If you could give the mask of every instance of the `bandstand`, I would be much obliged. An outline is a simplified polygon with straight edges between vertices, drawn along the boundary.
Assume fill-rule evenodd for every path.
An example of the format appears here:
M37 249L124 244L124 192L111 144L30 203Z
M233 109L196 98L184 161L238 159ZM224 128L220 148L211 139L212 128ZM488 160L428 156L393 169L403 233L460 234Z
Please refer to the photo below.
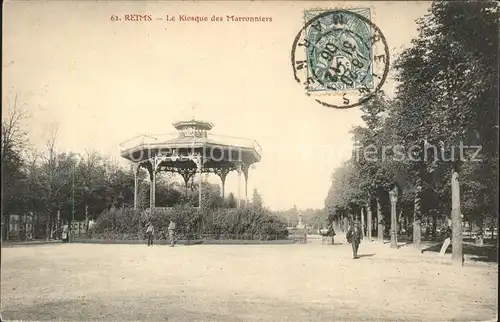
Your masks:
M238 192L237 205L241 208L242 192L242 174L244 178L244 200L248 201L248 178L250 166L255 163L260 161L262 150L259 144L253 140L213 134L208 132L213 128L213 123L194 120L172 123L178 133L173 133L157 135L140 135L120 144L122 157L132 162L135 180L134 193L134 208L137 208L138 182L138 174L141 168L148 171L150 182L150 209L155 209L155 194L156 176L161 170L180 174L184 180L187 195L188 182L195 174L199 173L199 206L201 203L201 178L203 173L214 173L220 177L222 184L222 198L225 194L225 183L228 172L237 171L238 177Z

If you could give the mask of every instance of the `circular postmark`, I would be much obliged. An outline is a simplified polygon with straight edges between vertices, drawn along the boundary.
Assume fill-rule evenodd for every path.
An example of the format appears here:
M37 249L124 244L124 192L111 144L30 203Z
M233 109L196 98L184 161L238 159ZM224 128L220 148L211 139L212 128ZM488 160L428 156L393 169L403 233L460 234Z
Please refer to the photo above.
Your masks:
M334 108L349 108L357 106L367 101L379 92L387 77L389 69L389 52L386 40L379 28L369 19L370 9L350 9L352 10L304 11L306 23L297 35L293 43L291 57L294 77L297 82L305 86L306 94L322 105Z

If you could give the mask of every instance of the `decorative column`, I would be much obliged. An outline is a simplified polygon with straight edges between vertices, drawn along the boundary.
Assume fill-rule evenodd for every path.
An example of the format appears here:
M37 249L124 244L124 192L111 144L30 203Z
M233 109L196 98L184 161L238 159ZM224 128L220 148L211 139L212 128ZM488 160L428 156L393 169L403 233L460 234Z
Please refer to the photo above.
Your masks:
M389 194L391 205L391 248L398 248L397 241L397 219L396 212L397 196L398 190L396 186L394 189L389 192Z
M245 164L244 163L242 168L245 179L245 206L249 205L248 204L248 180L249 170L247 165Z
M202 203L202 171L201 166L198 166L199 177L198 179L199 191L198 199L199 203L198 204L198 208L201 209Z
M185 191L184 195L187 199L188 193L188 184L191 177L191 176L183 174L182 174L185 184Z
M384 234L384 228L382 218L381 206L378 197L377 198L377 221L378 225L377 230L377 240L383 242Z
M225 198L225 183L227 175L229 172L229 168L219 168L221 169L216 169L216 174L220 177L222 185L221 192L221 197L224 202Z
M238 197L237 204L237 208L241 208L241 177L243 164L240 162L239 161L236 165L236 169L238 174L238 191L237 195Z
M420 252L422 251L421 238L421 218L422 220L420 205L421 205L422 181L418 175L416 182L416 187L414 199L413 227L412 232L413 230L413 244L414 248Z
M134 209L137 209L138 205L138 172L140 165L139 163L135 163L133 164L134 180Z
M58 230L60 226L60 211L58 208L57 213L57 219L56 223L55 228ZM60 236L59 231L56 235L56 239L58 239L59 234ZM72 225L74 224L72 221Z
M184 168L178 171L182 176L184 180L185 186L185 197L187 197L188 193L188 187L189 181L193 176L196 173L197 169L185 168Z
M451 182L452 206L451 216L452 236L452 263L457 266L462 266L464 261L463 252L463 247L462 224L462 220L460 200L460 186L458 169L458 165L455 164L452 171Z
M150 208L151 214L155 206L155 176L156 168L153 162L152 165L149 175L150 173Z
M199 177L198 181L199 185L199 192L198 197L199 201L198 206L201 210L202 194L202 173L204 162L203 158L200 154L196 154L198 155L191 156L191 160L196 163L197 171L199 173Z
M156 169L154 169L153 172L153 196L152 194L153 198L153 208L157 207L156 206Z
M163 162L170 159L172 159L164 155L160 154L159 155L155 155L150 161L152 167L151 174L151 189L150 202L150 206L151 210L155 208L156 190L156 173L158 170L162 162Z

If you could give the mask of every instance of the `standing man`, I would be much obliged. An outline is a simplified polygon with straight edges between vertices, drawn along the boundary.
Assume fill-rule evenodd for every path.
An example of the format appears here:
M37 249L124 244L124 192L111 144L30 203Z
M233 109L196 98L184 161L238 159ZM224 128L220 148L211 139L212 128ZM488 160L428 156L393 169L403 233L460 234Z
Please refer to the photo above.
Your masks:
M148 246L153 245L154 235L154 227L150 220L147 225L146 234L147 234L148 242Z
M67 222L66 221L62 227L62 233L61 238L63 242L69 242L69 226Z
M353 259L357 259L358 257L357 252L362 238L362 234L361 229L357 221L353 223L352 223L348 230L346 237L347 241L352 244L353 254Z
M169 225L168 228L170 242L170 246L173 247L174 245L175 239L175 235L176 223L171 220Z

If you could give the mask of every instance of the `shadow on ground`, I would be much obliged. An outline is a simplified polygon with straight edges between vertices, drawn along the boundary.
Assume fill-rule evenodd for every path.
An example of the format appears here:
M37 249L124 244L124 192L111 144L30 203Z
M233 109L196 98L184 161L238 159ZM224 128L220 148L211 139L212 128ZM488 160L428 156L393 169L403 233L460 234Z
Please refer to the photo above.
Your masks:
M463 243L463 254L469 256L470 260L474 261L489 262L498 262L498 256L497 247L494 245L487 245L479 246L471 244ZM434 242L436 243L429 245L422 246L422 253L427 252L440 252L443 243ZM452 246L450 245L445 253L452 253Z
M373 254L362 254L358 255L358 258L369 257L375 256L375 254L371 253Z
M367 312L359 312L352 303L345 302L331 295L324 295L332 301L332 307L307 303L302 303L292 300L284 301L271 297L264 298L235 293L229 297L224 291L218 296L212 296L197 298L184 293L166 292L158 294L154 291L146 296L142 294L131 294L127 296L109 296L105 298L96 298L82 297L78 299L51 299L36 303L21 302L14 307L3 309L4 318L11 320L84 320L159 321L219 321L223 322L248 321L270 321L279 319L285 321L324 320L352 318L356 320L367 320ZM405 316L395 316L400 319ZM217 290L210 290L216 294Z

